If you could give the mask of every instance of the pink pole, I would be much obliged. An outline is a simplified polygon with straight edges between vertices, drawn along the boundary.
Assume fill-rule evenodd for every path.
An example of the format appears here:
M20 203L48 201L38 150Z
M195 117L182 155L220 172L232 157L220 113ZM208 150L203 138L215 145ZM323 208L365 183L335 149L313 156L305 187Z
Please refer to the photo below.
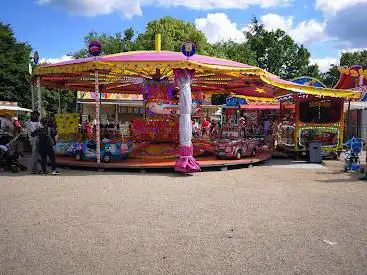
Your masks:
M97 162L99 165L101 161L100 148L100 104L99 85L98 74L98 70L95 70L95 86L96 104L96 156Z
M176 81L180 89L179 99L180 117L179 126L180 144L180 148L179 157L176 162L175 167L175 171L183 173L189 173L196 172L200 171L200 167L198 163L193 156L192 131L192 123L191 118L192 102L191 83L194 75L194 71L186 69L175 69L174 72Z

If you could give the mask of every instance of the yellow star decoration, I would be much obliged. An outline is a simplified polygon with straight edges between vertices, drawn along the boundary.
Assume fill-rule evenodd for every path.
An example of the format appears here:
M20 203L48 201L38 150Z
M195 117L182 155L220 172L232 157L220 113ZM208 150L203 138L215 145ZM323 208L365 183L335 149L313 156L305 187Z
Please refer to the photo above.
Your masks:
M266 91L264 89L260 88L256 88L256 92L261 93L266 93Z

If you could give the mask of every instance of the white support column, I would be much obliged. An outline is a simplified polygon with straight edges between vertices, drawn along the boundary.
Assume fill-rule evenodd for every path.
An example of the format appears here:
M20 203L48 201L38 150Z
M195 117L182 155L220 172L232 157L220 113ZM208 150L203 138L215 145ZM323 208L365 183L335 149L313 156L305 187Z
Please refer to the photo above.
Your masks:
M31 63L29 63L29 67L30 81L31 98L32 106L32 111L35 111L35 100L34 89L33 82L32 73L33 69Z
M100 104L99 85L98 74L98 70L95 70L95 86L96 104L96 156L97 162L99 165L101 161L100 148L101 143L100 140Z
M200 171L200 167L198 163L193 156L192 131L191 111L192 107L192 101L191 84L193 76L193 72L189 70L185 69L176 69L175 72L175 79L180 89L179 100L179 108L180 112L179 125L180 152L180 156L177 160L175 166L175 170L182 173L190 173Z
M37 85L38 101L38 111L41 115L42 111L42 100L41 87L41 83L39 75L37 78Z
M34 89L33 84L31 79L30 90L31 88L31 93L32 107L32 111L35 111L35 100Z

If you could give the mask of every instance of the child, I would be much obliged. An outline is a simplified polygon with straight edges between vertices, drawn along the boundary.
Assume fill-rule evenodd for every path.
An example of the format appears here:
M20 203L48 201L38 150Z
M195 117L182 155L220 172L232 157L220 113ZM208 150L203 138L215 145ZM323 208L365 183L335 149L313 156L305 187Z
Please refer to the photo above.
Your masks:
M46 118L42 118L41 121L41 127L36 130L36 131L32 133L32 136L37 136L38 138L39 148L39 153L41 157L41 161L42 171L43 175L47 175L46 165L47 157L50 159L52 168L52 173L53 175L57 175L60 173L56 170L55 155L53 147L56 143L55 137L56 133L55 129L52 129L52 125L50 125L50 120Z
M202 136L209 136L210 127L210 123L205 117L202 123Z

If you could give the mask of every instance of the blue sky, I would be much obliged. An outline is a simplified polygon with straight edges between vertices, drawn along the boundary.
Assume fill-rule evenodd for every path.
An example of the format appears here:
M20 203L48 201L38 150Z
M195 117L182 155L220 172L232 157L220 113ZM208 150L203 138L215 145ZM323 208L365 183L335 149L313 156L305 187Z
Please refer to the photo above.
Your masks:
M298 42L304 44L311 52L313 62L318 63L324 71L330 63L336 63L341 51L366 48L367 38L366 32L362 26L367 24L367 20L364 14L367 7L367 0L214 0L11 0L3 0L0 12L1 21L12 25L18 40L29 42L33 48L38 50L41 57L54 61L68 58L64 55L84 47L83 38L89 31L114 33L131 26L138 31L143 31L147 22L168 15L192 22L203 31L211 42L230 39L244 41L242 30L247 27L252 16L258 17L269 29L280 28L284 30Z

